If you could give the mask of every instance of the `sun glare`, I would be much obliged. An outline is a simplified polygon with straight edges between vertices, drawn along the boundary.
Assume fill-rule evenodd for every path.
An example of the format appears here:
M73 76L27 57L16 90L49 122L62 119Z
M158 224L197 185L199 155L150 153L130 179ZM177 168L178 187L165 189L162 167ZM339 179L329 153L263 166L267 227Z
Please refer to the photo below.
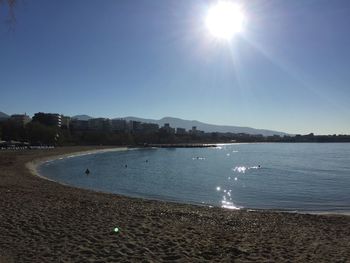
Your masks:
M220 1L210 8L206 17L205 22L208 29L213 36L219 39L229 40L236 34L243 30L243 24L245 19L243 11L239 5L231 2L225 1Z

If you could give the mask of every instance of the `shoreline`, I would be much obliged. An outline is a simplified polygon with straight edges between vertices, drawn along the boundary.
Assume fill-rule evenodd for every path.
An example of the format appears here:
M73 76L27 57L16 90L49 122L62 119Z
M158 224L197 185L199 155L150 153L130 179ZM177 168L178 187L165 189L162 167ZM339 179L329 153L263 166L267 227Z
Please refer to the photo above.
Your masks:
M134 198L65 186L33 175L25 164L35 161L90 150L104 150L108 148L82 147L67 147L51 150L31 150L20 152L0 152L0 238L0 262L36 262L107 261L112 262L127 261L230 262L293 261L326 262L335 261L346 262L350 256L349 246L350 242L350 217L345 215L324 215L298 214L274 211L257 211L231 210ZM120 228L118 234L112 230L116 227Z
M67 184L48 178L44 176L38 171L38 167L44 163L54 161L59 159L70 158L78 157L92 154L96 154L110 152L121 151L128 150L128 147L112 147L114 148L100 149L91 150L75 152L71 153L67 153L55 156L45 157L37 159L35 159L31 161L26 163L25 165L27 168L33 175L43 179L63 185L80 189L83 189Z
M44 163L66 158L71 158L83 156L92 154L96 154L110 152L125 151L130 149L127 147L116 147L114 148L102 149L83 151L71 153L68 153L56 156L52 156L47 158L36 159L32 161L25 164L28 169L30 170L33 175L46 180L62 185L75 188L84 190L86 188L81 188L54 180L44 176L38 171L38 167ZM304 214L321 215L341 215L350 216L350 211L299 211L279 209L264 209L258 208L242 207L234 210L239 210L251 212L265 212L288 213ZM137 197L129 196L117 193L108 192L91 189L86 189L97 193L114 194L118 196L123 196L127 198L139 198L143 200L149 200L182 204L186 205L190 205L208 207L214 207L228 210L232 210L232 209L207 204L178 202L153 198L149 198ZM134 149L140 149L138 148L131 148Z

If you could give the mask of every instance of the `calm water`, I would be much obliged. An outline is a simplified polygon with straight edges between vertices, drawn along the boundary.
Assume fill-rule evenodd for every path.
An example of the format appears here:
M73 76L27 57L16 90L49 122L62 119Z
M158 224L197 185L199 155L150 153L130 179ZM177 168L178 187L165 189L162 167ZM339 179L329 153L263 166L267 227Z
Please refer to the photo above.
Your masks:
M203 204L233 208L248 208L273 209L295 211L315 211L350 212L350 144L339 144L244 144L220 145L216 148L156 149L144 149L102 153L61 159L45 163L39 168L39 172L43 175L54 180L79 187L133 196L187 203ZM86 167L91 171L90 175L85 174Z

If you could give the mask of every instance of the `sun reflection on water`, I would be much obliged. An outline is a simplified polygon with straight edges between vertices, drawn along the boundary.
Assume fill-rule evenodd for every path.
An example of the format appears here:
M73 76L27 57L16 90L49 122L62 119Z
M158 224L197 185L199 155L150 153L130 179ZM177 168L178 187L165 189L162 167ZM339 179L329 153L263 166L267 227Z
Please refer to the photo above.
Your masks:
M216 190L222 193L223 193L223 195L221 201L221 206L222 208L233 209L238 209L236 210L243 208L243 207L236 205L233 200L233 196L232 189L222 189L219 185L218 187L217 185ZM229 176L228 175L227 180L231 182L230 185L236 184L239 178L239 176L242 176L246 174L249 170L255 169L259 169L262 167L259 165L257 166L236 166L232 168L232 172L236 175L233 177ZM244 183L241 187L245 187ZM231 178L233 179L235 180L231 180Z

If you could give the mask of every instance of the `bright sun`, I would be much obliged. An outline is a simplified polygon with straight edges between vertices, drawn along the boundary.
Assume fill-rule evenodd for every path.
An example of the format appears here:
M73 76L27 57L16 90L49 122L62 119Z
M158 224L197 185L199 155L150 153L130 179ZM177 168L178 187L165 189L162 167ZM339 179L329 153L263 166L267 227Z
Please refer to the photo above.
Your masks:
M219 39L229 40L237 33L241 32L243 28L243 24L245 19L244 14L240 6L231 2L225 1L220 1L210 8L206 17L205 22L208 29L213 36Z

